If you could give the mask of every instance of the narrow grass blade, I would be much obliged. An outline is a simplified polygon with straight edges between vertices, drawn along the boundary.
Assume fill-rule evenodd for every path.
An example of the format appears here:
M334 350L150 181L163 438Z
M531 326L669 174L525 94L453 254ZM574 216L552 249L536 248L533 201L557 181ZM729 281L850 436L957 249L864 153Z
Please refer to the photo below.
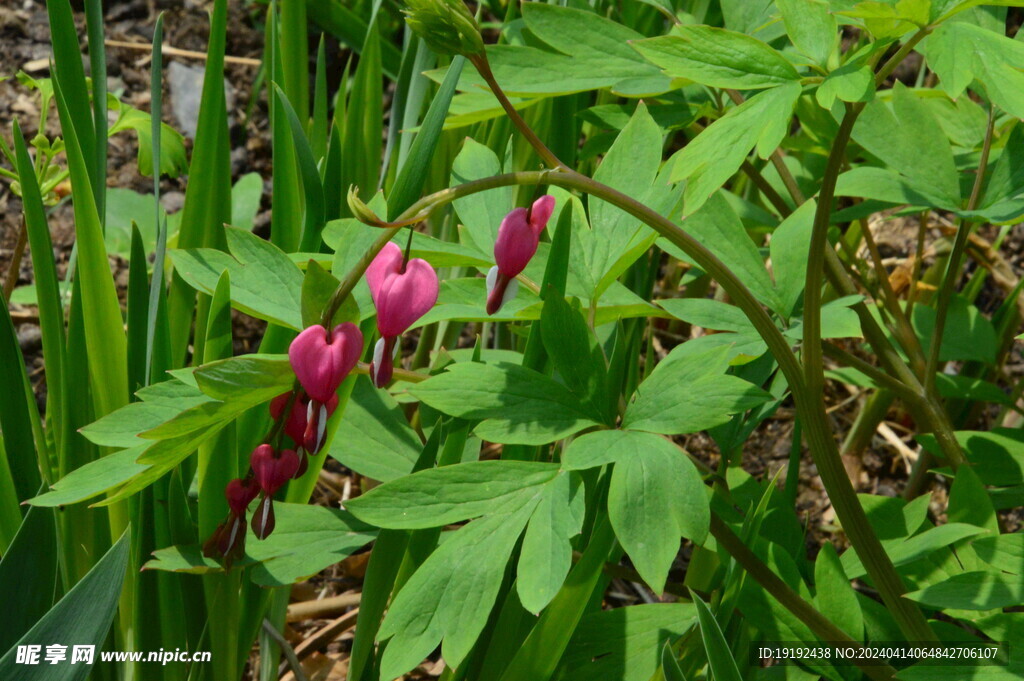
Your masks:
M0 620L0 650L6 651L18 641L52 606L57 587L57 567L58 563L56 529L53 509L30 507L13 541L0 562L0 583L4 584L6 616Z
M0 462L9 468L17 495L17 501L22 502L33 496L40 486L41 480L29 410L36 406L28 403L25 392L21 387L27 382L24 361L7 305L5 300L0 308L0 384L6 388L0 392L0 430L3 434L5 448L7 455L6 462Z
M315 252L321 249L321 233L325 220L324 192L314 156L300 121L281 89L275 83L273 87L278 106L278 112L286 118L291 130L293 148L299 169L305 199L304 224L299 248L303 252Z
M616 543L614 532L605 516L597 526L590 542L578 563L572 568L562 588L543 612L524 643L501 676L499 681L547 681L551 679L571 637L591 600L592 592L601 579L604 563Z
M317 52L314 82L313 111L309 133L310 144L315 159L321 160L326 156L328 131L328 93L327 88L325 43L323 34L321 34Z
M272 208L270 241L286 252L294 252L299 248L302 236L301 224L296 217L302 214L301 181L298 172L295 147L287 116L282 109L279 99L273 94L272 88L268 88L273 163L274 169L272 180ZM280 44L282 32L275 2L271 2L268 11L267 35L270 57L270 83L282 83L285 71L284 56Z
M161 219L160 192L160 164L162 109L162 62L163 12L155 21L152 48L150 90L151 96L151 133L153 152L153 182L155 213L156 242L153 273L150 283L147 313L145 347L145 365L144 384L148 385L153 375L153 361L156 342L157 322L162 300L165 296L164 281L167 236L166 221Z
M79 143L78 128L73 118L59 78L53 78L54 91L66 146L66 153L74 195L75 234L78 251L78 268L86 341L89 352L93 399L98 416L104 415L125 404L128 398L127 365L127 350L120 307L110 270L101 224L93 196L86 158Z
M310 19L360 55L365 48L367 37L367 22L354 12L340 2L318 1L307 3L307 11ZM381 61L384 74L394 81L398 78L402 56L399 50L388 40L381 45Z
M22 190L22 201L29 241L37 296L43 351L46 363L47 395L47 430L52 434L59 463L64 460L65 442L70 436L66 405L66 378L64 370L66 363L64 315L48 224L40 190L26 144L16 119L14 125L14 148Z
M148 315L148 278L146 252L136 222L132 221L132 236L129 266L127 301L128 375L129 389L132 394L140 388L146 385L146 322Z
M696 607L701 634L711 671L716 681L743 681L735 660L715 617L707 605L700 597L691 592L691 596Z
M60 80L64 91L69 115L80 132L79 144L92 185L94 204L102 203L100 197L103 187L95 183L99 178L94 176L96 169L97 141L95 137L95 124L81 55L82 51L75 26L70 0L46 0L54 60L54 80Z
M283 88L300 120L305 124L309 117L308 48L306 10L307 0L280 0L280 13L279 42L282 62L284 69L278 82L283 84Z
M0 678L22 681L79 681L89 676L94 666L89 664L25 665L16 663L17 645L39 645L44 647L59 641L101 648L114 616L127 567L131 542L129 529L83 579L72 589L0 659Z
M107 77L104 32L103 4L101 0L86 0L85 7L92 96L95 151L92 161L93 169L90 175L93 182L98 214L101 224L106 225L107 138L108 134Z
M361 196L368 197L378 188L382 155L382 136L383 100L380 38L376 19L371 24L354 77L354 81L348 102L345 137L342 148L342 188L352 185L358 186ZM347 206L342 209L347 213Z
M210 247L224 249L226 242L223 232L223 224L231 220L230 194L224 190L230 185L230 157L224 87L224 59L227 7L227 0L216 0L211 17L211 28L194 151L189 170L190 177L202 180L189 182L186 189L178 240L178 248ZM170 297L168 303L168 320L170 327L172 365L178 367L184 362L195 304L195 293L176 273L172 279Z
M394 219L415 202L422 191L428 168L434 159L437 144L442 132L443 124L455 92L465 59L460 56L455 58L441 87L431 104L425 117L419 133L413 142L408 158L399 170L398 177L388 199L388 211L389 219Z

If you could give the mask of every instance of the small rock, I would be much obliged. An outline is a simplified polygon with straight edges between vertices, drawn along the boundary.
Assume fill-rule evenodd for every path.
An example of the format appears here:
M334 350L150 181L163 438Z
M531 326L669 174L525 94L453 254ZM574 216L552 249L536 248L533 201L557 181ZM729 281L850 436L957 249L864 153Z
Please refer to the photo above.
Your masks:
M183 134L194 139L197 130L200 105L202 94L204 75L204 68L187 65L172 60L167 69L167 75L172 111ZM234 104L234 89L225 80L225 90L228 112L232 111ZM229 126L233 120L229 115Z
M29 355L38 351L42 345L42 339L41 330L38 325L30 324L23 324L18 328L17 335L18 343L23 355Z
M161 204L168 214L176 213L182 209L185 201L185 193L178 191L169 191L161 194L160 200Z

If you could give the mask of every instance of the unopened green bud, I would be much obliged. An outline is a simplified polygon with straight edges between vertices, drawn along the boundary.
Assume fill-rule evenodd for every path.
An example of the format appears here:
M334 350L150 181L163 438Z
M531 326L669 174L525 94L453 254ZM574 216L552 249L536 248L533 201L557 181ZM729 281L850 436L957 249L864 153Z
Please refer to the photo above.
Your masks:
M386 226L387 223L379 218L368 205L359 198L358 193L358 188L353 185L349 189L347 196L347 204L354 217L362 223L373 226Z
M409 26L423 39L433 51L443 54L456 54L471 57L484 54L484 45L477 23L462 0L407 0L407 8L405 12Z

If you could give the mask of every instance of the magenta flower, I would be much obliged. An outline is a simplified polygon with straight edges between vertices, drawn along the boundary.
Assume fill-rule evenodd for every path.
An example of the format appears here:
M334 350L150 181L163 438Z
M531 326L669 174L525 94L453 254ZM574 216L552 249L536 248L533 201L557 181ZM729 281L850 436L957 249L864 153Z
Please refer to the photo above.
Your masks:
M381 338L375 346L373 359L370 369L371 378L377 387L382 387L390 381L393 370L393 359L397 349L396 339L432 307L438 299L439 285L436 272L425 260L414 258L405 262L400 246L390 241L374 259L366 272L366 277L377 312L377 326Z
M227 520L219 525L204 545L203 552L208 557L223 557L226 567L230 568L231 563L241 557L244 553L246 514L248 506L259 493L259 486L253 478L248 477L244 479L233 479L226 485L225 494L230 510Z
M551 195L545 195L534 202L529 210L520 207L513 210L504 218L500 226L494 248L494 253L496 265L488 272L486 280L488 293L486 310L488 314L495 314L505 302L515 297L519 284L514 280L526 267L536 252L541 234L544 230L553 212L555 200Z
M262 494L261 499L251 523L254 534L260 539L264 539L271 534L276 524L273 508L273 494L283 486L288 480L293 478L300 467L300 458L294 450L284 450L277 453L270 444L260 444L249 457L254 478Z
M338 406L338 398L334 394L326 404L321 404L300 395L294 399L291 412L284 426L284 431L300 449L300 469L295 475L296 479L305 472L305 453L317 454L323 446L327 420ZM270 404L270 414L275 420L281 417L292 393L285 393L273 399Z
M346 322L337 326L329 333L325 327L316 325L307 328L294 339L289 348L289 359L299 381L306 393L319 404L325 404L329 402L344 379L355 366L362 351L363 345L362 333L354 323Z

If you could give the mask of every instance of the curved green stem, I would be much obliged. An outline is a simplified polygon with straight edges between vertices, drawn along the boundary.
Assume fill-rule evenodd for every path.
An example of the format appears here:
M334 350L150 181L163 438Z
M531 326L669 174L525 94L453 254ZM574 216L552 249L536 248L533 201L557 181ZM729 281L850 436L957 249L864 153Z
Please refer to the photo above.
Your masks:
M737 535L717 515L712 514L710 527L711 533L720 546L725 549L750 576L776 600L805 624L822 640L860 647L860 642L854 640L819 612L792 589L749 549ZM882 681L895 677L896 670L887 665L861 664L861 671L870 678Z
M968 220L960 218L954 244L948 260L946 271L936 303L936 315L924 378L926 395L935 396L935 374L938 369L941 342L948 313L948 309L959 275L972 226ZM994 108L990 104L988 121L977 173L967 205L967 211L974 210L979 202L989 159L994 126Z

